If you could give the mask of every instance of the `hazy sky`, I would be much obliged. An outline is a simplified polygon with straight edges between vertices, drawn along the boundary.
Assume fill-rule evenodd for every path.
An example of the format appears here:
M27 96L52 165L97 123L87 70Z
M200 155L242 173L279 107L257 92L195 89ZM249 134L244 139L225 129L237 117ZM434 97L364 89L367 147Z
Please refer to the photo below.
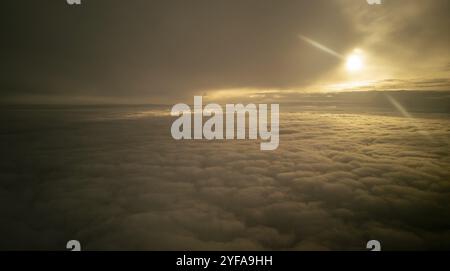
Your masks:
M172 103L184 99L191 99L194 94L213 94L217 91L231 90L246 95L244 90L293 92L353 89L357 90L384 89L448 90L450 85L449 24L448 12L450 0L424 0L383 0L383 5L368 5L365 0L342 1L319 0L311 1L211 1L153 1L83 0L81 6L70 6L63 0L34 1L16 0L1 2L1 28L2 32L0 90L3 101L47 102L135 102ZM357 73L345 69L346 59L357 48L364 65ZM340 57L324 52L301 38L306 37L336 52Z

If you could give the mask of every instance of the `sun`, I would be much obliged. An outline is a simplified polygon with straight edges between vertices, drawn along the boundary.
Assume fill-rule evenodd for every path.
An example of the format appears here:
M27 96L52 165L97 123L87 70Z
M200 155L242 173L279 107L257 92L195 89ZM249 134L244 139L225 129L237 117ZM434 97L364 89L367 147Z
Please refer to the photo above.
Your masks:
M357 53L353 53L347 57L346 64L347 71L352 72L356 72L362 70L363 66L363 59L361 55Z

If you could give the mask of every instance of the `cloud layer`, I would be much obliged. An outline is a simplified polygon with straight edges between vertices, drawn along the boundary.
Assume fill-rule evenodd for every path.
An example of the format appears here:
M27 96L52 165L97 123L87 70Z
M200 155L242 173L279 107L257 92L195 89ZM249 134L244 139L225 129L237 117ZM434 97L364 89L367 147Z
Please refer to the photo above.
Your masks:
M449 119L431 115L413 119L396 116L321 112L282 113L280 147L275 152L261 152L256 141L174 141L170 136L171 118L148 113L136 108L79 109L66 110L3 111L2 118L16 121L1 133L2 145L0 200L0 249L64 249L67 240L79 239L85 249L180 249L187 250L214 249L363 250L367 241L373 239L380 240L384 249L450 249L450 198Z

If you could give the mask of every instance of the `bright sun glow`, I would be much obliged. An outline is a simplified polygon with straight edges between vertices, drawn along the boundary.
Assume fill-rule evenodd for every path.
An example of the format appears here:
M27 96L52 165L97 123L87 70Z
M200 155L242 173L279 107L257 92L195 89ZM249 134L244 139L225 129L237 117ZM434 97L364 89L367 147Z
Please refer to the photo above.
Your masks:
M348 71L353 72L360 71L363 67L363 60L361 56L361 55L354 53L356 54L350 54L352 55L348 56L346 63L346 67Z

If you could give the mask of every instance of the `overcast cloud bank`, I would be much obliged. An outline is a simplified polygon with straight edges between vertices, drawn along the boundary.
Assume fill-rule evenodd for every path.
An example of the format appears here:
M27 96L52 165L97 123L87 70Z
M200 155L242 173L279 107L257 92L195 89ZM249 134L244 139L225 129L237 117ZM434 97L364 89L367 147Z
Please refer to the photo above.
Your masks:
M1 118L11 121L1 133L2 154L0 172L0 249L65 249L65 243L72 239L81 240L84 249L303 249L333 250L362 249L370 238L380 240L384 249L450 249L450 145L450 121L448 117L409 118L386 115L307 111L300 113L281 113L280 147L274 152L261 152L257 141L176 141L169 135L172 118L138 109L119 108L85 109L4 111Z

